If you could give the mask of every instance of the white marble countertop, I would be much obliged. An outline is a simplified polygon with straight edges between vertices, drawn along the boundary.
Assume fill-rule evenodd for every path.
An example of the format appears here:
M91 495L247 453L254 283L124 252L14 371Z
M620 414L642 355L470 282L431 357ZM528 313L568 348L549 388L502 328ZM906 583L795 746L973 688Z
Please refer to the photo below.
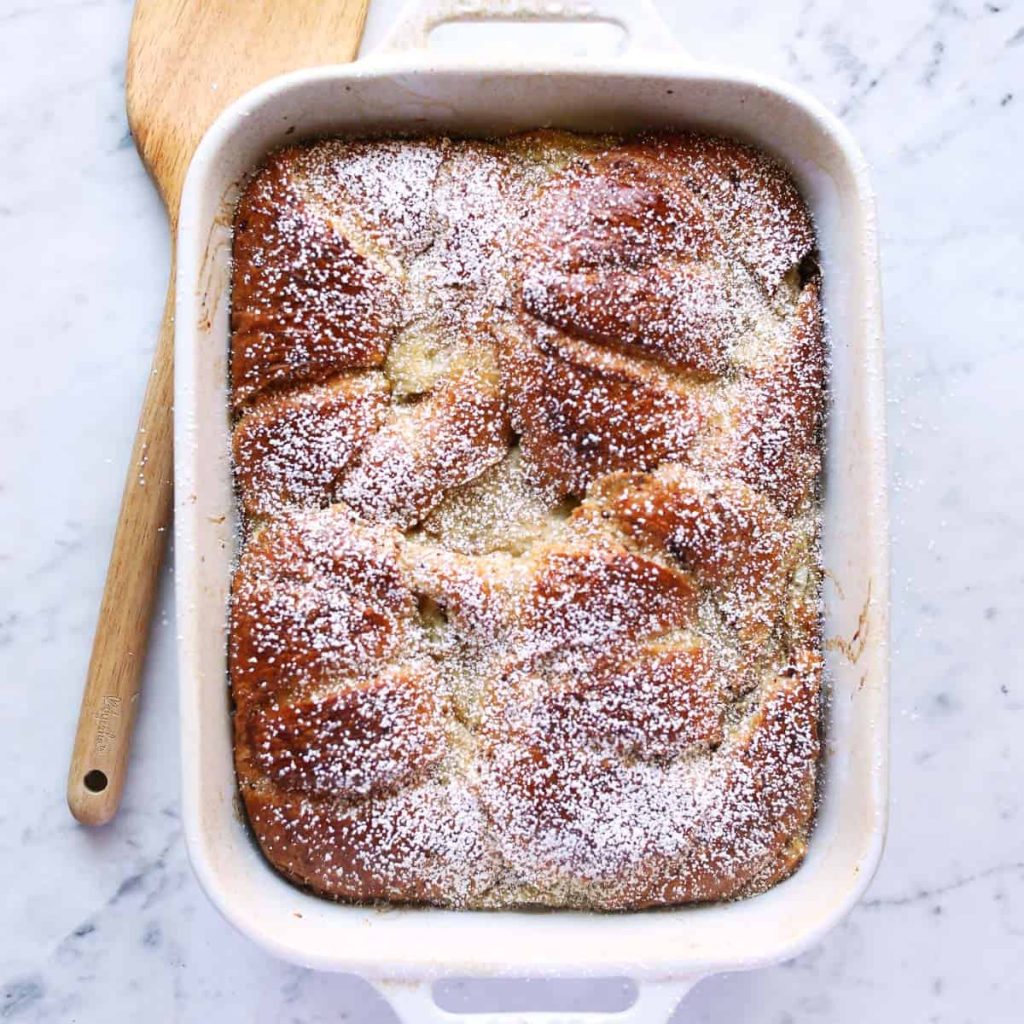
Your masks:
M786 966L707 980L692 993L674 1019L697 1022L998 1022L1024 1019L1024 542L1024 390L1024 200L1024 3L965 0L776 0L662 0L664 14L693 53L780 75L816 94L842 116L867 151L879 196L887 328L893 571L892 821L883 864L864 902L818 947ZM117 822L99 831L75 826L64 806L65 771L124 468L161 311L167 260L165 219L127 135L121 86L131 5L123 0L0 0L0 276L7 369L0 406L0 711L5 747L0 783L0 1019L21 1022L177 1021L233 1024L394 1020L384 1002L358 978L317 974L276 962L233 931L207 902L187 865L180 826L171 568L165 570L129 784ZM374 0L365 46L378 40L399 4Z

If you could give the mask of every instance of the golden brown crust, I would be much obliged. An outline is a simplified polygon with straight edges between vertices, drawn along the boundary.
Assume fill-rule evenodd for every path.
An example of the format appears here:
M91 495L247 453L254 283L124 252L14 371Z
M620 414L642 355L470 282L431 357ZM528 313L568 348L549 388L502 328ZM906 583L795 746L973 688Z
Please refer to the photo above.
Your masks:
M229 651L233 696L240 707L249 701L276 697L282 690L315 688L336 673L350 675L376 669L400 650L416 603L403 578L393 539L370 531L338 506L321 512L291 513L273 521L248 540L233 581Z
M245 538L232 588L229 651L238 782L250 822L268 860L288 878L328 897L482 907L545 905L621 909L739 897L771 886L799 866L813 817L822 664L816 502L824 409L825 350L812 226L793 181L765 155L734 142L688 133L616 138L542 130L499 141L328 141L275 153L244 191L235 224L231 363L234 467Z
M542 551L534 560L520 618L525 648L532 652L545 652L571 645L594 647L631 637L661 633L688 625L696 613L696 592L689 576L618 546L589 544L584 547L568 544Z
M699 431L698 404L658 371L610 352L597 351L572 340L531 325L533 337L521 337L518 331L507 331L501 346L503 382L512 427L521 435L522 454L528 476L543 489L559 496L584 494L591 481L607 473L625 469L651 469L663 461L685 457Z
M644 354L675 368L710 374L722 373L728 366L728 342L737 329L737 308L724 267L712 258L720 247L714 229L674 176L652 161L629 157L619 148L579 161L542 188L526 243L528 247L522 285L523 308L542 321L585 340Z
M397 666L386 669L376 676L363 675L326 686L318 692L283 702L279 699L258 704L237 715L241 742L252 751L251 766L284 790L351 799L386 790L414 779L444 755L444 739L436 674L421 666Z
M327 383L292 392L271 395L253 405L239 420L233 432L232 445L236 486L242 508L247 517L258 518L273 515L289 506L322 507L333 501L342 478L372 435L383 426L389 404L387 382L381 373L345 375Z
M673 134L663 133L642 138L623 147L631 156L657 164L665 175L676 180L686 189L765 290L774 292L786 274L799 265L816 246L810 215L792 179L780 166L758 150L729 140L692 133Z
M394 267L424 251L432 245L435 215L431 191L451 150L442 139L419 142L326 140L313 147L299 147L286 151L292 178L303 197L333 223L384 262Z
M433 782L353 803L281 791L260 782L250 786L243 781L242 792L247 814L267 859L291 880L337 898L367 901L470 903L487 888L497 871L494 854L486 842L484 819L477 806L449 787ZM465 873L466 864L473 864L472 874Z
M747 372L736 388L719 399L719 413L707 415L710 427L692 455L693 461L715 474L737 477L770 497L784 514L792 515L809 506L821 469L821 431L824 414L825 355L818 281L811 281L804 287L786 324L784 345L768 350Z
M583 646L566 659L564 651L534 658L511 669L503 682L507 685L509 675L519 674L517 700L528 700L527 689L537 703L533 713L544 719L546 732L560 731L589 744L605 746L619 755L658 760L674 757L692 745L715 746L722 741L725 704L721 690L722 669L709 652L695 642L654 640L604 653Z
M340 497L359 514L371 522L386 522L404 530L423 519L441 499L445 491L474 479L505 455L509 440L508 418L501 395L496 365L488 349L482 348L457 360L450 373L430 394L411 407L396 410L389 422L367 444L340 489Z
M673 772L627 749L629 732L614 704L602 709L599 696L587 710L598 711L596 730L581 712L566 714L561 699L546 690L553 676L505 672L489 703L490 718L482 731L481 794L489 820L503 838L502 854L510 865L529 864L538 885L585 895L591 905L607 909L637 908L666 903L727 899L768 886L788 875L803 857L804 829L814 802L814 768L818 755L817 721L821 662L809 656L788 665L764 684L764 696L744 726L720 742L707 770L698 759L684 756ZM642 704L629 705L634 722L643 722L643 741L667 726L647 690ZM712 693L699 698L713 727L698 731L689 744L714 742ZM685 806L695 799L703 804L699 821L691 822ZM674 725L691 721L677 710ZM575 673L583 666L568 661L568 672ZM692 714L696 698L683 706Z
M342 371L381 366L399 320L399 287L380 265L358 251L327 217L304 200L291 178L288 150L273 157L242 195L235 221L231 324L232 334L231 372L233 403L237 409L268 388L321 381Z
M609 477L602 481L594 497L600 515L609 517L636 542L666 552L683 567L693 570L699 580L712 590L724 619L745 643L764 644L780 615L797 552L789 525L767 498L737 480L710 478L680 465L666 465L652 473L630 478ZM592 512L589 507L580 510L585 514Z

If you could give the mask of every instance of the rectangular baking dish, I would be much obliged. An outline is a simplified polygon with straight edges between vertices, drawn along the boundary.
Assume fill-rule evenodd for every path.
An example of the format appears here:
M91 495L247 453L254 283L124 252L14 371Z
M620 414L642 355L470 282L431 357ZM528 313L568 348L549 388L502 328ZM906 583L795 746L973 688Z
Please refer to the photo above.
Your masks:
M313 69L277 78L240 99L212 126L194 157L184 190L178 235L175 410L176 549L184 824L192 863L210 898L238 929L283 958L314 968L351 971L386 983L391 1000L409 1020L457 1019L435 1008L428 982L442 976L626 976L641 981L637 1004L614 1020L663 1019L686 989L706 974L749 968L792 957L816 941L852 907L868 883L880 856L886 820L888 581L881 328L874 203L863 158L845 128L819 104L788 86L745 73L696 63L676 46L645 1L621 0L553 4L502 0L413 2L385 48L357 64ZM761 896L730 904L617 914L573 912L458 912L428 908L380 909L333 904L303 893L277 876L263 860L238 811L233 768L225 650L226 611L235 541L226 389L231 211L239 182L277 145L316 135L414 132L494 135L545 125L584 130L688 128L724 133L753 143L778 157L793 172L814 215L819 235L832 356L823 537L829 704L820 812L805 863L793 877ZM427 32L442 22L477 18L595 21L620 28L627 44L607 60L483 60L437 56L427 47Z

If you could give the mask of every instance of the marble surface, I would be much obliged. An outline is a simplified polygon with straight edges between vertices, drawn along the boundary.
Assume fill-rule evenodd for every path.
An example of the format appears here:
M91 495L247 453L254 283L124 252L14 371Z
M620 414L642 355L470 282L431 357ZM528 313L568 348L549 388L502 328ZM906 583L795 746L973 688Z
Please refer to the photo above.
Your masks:
M1003 1022L1024 1017L1024 748L1019 740L1024 722L1024 459L1021 454L1024 359L1024 202L1024 2L959 0L775 0L662 0L666 17L694 54L780 75L817 95L849 123L870 158L879 195L887 329L893 569L892 823L883 864L864 902L822 944L789 965L707 980L692 993L673 1019L696 1022ZM223 922L199 889L185 858L179 818L172 568L165 568L130 779L121 816L108 828L87 831L71 822L62 799L67 761L124 467L160 314L167 261L166 224L126 131L121 82L131 5L123 0L0 0L0 288L6 368L0 402L0 703L4 748L0 790L0 1021L30 1022L383 1022L395 1019L370 986L356 978L316 974L273 961ZM365 45L378 40L399 4L374 0Z

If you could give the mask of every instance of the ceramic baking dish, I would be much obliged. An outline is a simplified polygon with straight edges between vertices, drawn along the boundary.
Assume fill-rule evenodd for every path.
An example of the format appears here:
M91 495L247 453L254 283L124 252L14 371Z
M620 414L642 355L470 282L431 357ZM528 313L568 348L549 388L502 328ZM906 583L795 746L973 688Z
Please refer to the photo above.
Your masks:
M433 1004L429 982L443 976L625 976L639 981L638 1001L614 1020L662 1020L689 986L710 973L759 966L793 956L816 941L854 905L875 870L884 838L887 784L887 563L881 327L874 205L864 160L844 127L819 104L789 87L750 74L697 63L676 47L647 4L632 0L555 3L415 2L382 51L353 65L318 68L277 78L237 101L209 130L192 163L183 194L178 242L176 349L176 546L184 821L192 864L211 899L239 929L279 956L315 968L352 971L380 982L406 1020L454 1019ZM227 396L230 221L238 184L275 146L311 135L411 132L493 135L544 125L587 130L685 127L725 133L761 146L789 166L813 212L819 234L832 353L823 539L830 691L820 812L805 863L793 877L762 895L730 904L615 914L572 912L456 912L439 909L376 909L334 904L299 891L269 869L238 812L233 769L225 649L226 608L235 542ZM503 19L595 21L621 35L620 52L601 60L442 57L427 46L427 31L444 20ZM573 1020L605 1019L604 1015L576 1015Z

